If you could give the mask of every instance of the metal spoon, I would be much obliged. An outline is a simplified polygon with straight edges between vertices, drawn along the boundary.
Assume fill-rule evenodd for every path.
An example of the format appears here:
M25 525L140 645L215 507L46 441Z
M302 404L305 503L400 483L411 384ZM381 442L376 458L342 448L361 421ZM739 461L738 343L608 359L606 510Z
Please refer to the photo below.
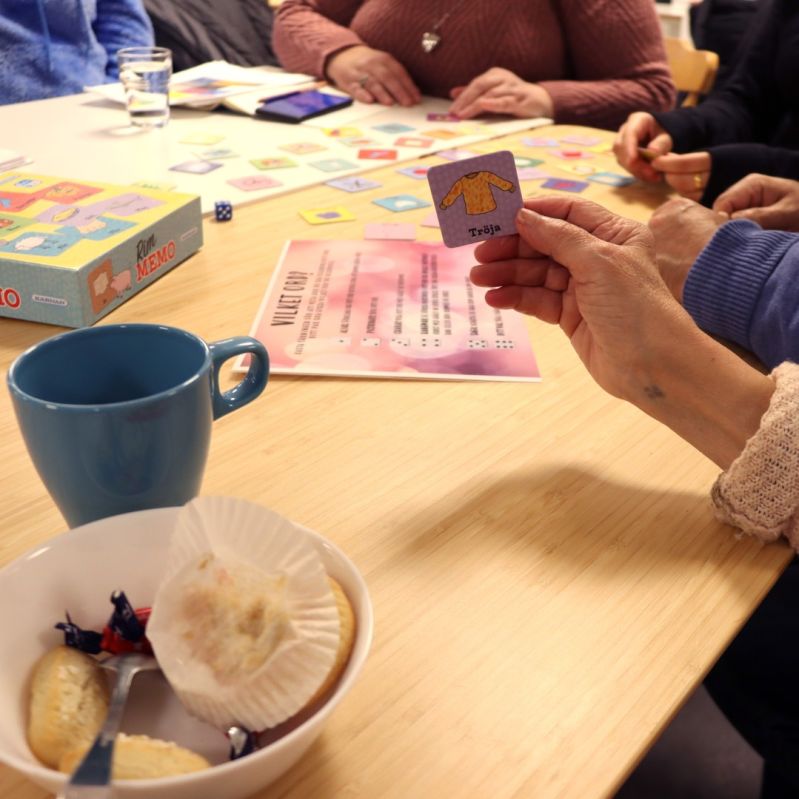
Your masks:
M241 726L230 726L226 732L230 745L229 759L234 760L250 754L259 748L258 737L257 733L252 732Z
M99 663L102 667L116 671L117 679L111 696L107 717L93 744L65 786L61 799L108 799L111 795L111 770L115 739L119 729L126 701L133 678L139 671L158 670L158 666L154 657L137 653L132 653L113 656Z

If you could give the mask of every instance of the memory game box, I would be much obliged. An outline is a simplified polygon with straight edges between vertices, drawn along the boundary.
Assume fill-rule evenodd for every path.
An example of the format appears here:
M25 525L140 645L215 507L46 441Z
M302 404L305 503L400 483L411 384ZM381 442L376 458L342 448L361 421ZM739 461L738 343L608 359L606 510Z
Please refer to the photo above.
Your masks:
M92 324L197 251L203 242L200 197L136 185L126 186L71 180L17 172L0 174L0 317L9 317L69 327L80 327Z

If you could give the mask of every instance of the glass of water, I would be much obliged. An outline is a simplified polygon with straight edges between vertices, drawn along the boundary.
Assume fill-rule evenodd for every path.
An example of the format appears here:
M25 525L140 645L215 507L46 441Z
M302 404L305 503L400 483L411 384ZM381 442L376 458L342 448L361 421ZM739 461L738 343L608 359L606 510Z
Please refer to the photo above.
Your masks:
M131 125L143 127L161 127L167 124L169 117L169 85L172 72L172 51L163 47L131 47L120 49L117 53L120 80L125 92L127 108Z

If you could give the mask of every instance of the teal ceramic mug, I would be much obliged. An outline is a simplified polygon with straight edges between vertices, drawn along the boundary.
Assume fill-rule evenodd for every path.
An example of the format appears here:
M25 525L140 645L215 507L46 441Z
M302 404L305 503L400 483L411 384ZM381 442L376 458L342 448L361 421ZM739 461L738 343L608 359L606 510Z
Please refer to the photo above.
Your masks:
M21 354L10 367L7 380L21 432L38 473L71 528L107 516L154 507L180 506L198 494L208 453L213 421L249 403L264 391L270 363L264 345L250 337L235 337L209 344L185 330L155 324L121 324L79 329L42 341ZM219 371L226 359L250 353L249 371L240 383L224 393L219 389Z

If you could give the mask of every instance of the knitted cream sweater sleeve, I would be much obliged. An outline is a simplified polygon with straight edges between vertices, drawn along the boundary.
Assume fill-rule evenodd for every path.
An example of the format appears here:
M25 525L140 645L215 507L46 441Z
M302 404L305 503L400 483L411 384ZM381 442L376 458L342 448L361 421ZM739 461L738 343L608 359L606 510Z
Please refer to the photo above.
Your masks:
M740 455L716 481L712 490L712 498L718 519L739 528L742 532L756 536L764 542L772 542L784 535L795 550L799 550L799 531L796 526L799 512L799 364L783 363L770 374L776 385L768 410L762 418L758 431L749 439Z

